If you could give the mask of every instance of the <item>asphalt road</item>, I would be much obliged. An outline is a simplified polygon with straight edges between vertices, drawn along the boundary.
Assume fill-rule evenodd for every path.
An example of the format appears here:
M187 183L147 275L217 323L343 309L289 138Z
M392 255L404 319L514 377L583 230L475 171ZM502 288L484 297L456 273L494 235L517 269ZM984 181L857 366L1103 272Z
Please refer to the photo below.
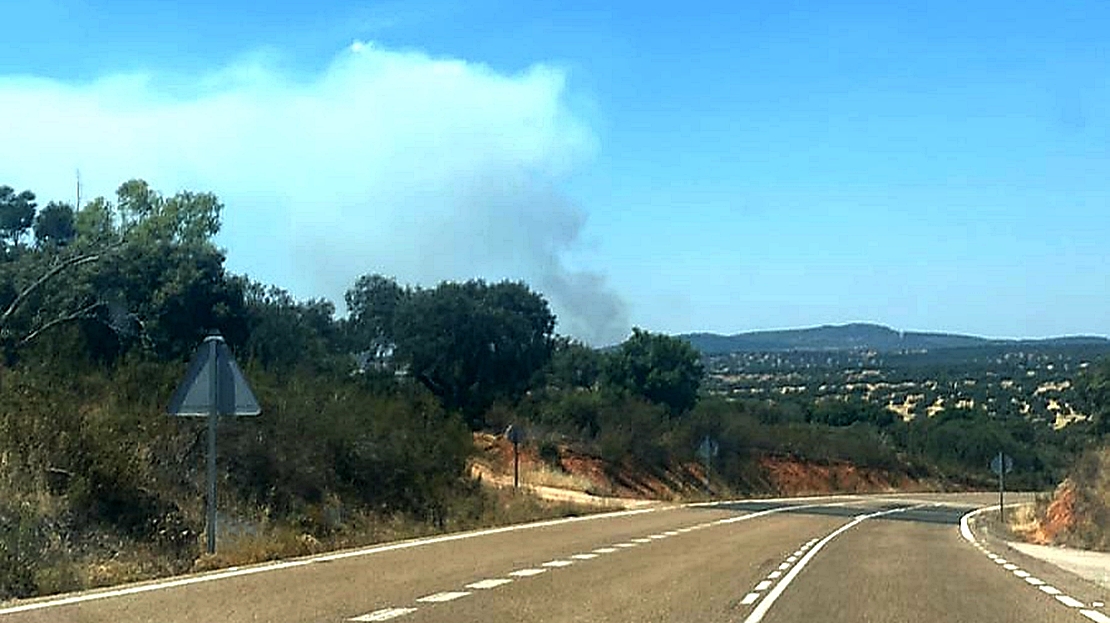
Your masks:
M330 622L391 620L401 623L629 621L725 622L850 621L965 621L974 622L1053 621L1110 623L1107 591L1059 569L1009 550L982 531L961 531L961 516L991 501L989 496L835 497L805 500L724 503L712 506L662 508L406 542L332 555L29 602L0 605L0 623L47 622Z

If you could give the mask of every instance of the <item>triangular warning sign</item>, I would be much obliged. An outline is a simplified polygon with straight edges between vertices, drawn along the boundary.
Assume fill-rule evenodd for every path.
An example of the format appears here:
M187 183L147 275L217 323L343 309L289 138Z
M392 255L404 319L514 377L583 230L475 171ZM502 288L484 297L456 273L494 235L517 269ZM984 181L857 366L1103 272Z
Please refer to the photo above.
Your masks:
M186 376L173 395L167 410L170 415L183 416L209 416L212 412L213 401L218 415L252 416L261 414L261 409L248 383L242 374L223 338L217 335L208 337L198 348L189 366Z

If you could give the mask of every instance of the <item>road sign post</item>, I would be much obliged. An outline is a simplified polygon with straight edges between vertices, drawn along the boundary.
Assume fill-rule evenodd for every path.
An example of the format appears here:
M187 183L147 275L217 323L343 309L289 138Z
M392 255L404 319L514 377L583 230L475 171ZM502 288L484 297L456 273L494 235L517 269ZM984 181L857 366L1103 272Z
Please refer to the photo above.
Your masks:
M699 447L698 452L702 457L704 462L704 472L705 484L707 491L710 491L710 481L711 459L717 455L719 451L719 444L707 434L703 439Z
M223 338L217 333L205 339L195 353L185 377L174 393L167 410L170 415L207 417L206 552L214 555L216 548L217 520L216 492L217 484L216 459L217 424L219 415L253 416L260 414L261 409L248 383L242 374Z
M505 432L505 436L513 445L514 467L514 489L519 489L519 445L522 435L519 429L509 424Z
M999 516L1000 522L1005 522L1004 506L1005 480L1005 474L1011 472L1013 468L1013 459L1000 451L992 460L990 467L992 471L999 476Z

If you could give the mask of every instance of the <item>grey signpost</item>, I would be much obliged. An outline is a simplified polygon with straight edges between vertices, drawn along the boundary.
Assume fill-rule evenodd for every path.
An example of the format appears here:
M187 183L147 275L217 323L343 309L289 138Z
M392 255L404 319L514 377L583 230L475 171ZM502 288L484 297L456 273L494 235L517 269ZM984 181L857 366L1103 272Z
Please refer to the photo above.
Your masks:
M999 476L999 517L1001 522L1005 522L1004 511L1005 474L1013 471L1013 458L1000 451L992 460L990 467L992 471Z
M185 377L172 396L167 412L174 416L207 417L207 485L206 518L207 553L215 554L217 525L216 518L216 437L218 415L255 416L261 414L261 409L248 383L242 374L222 336L215 334L205 339L194 354Z
M519 445L522 440L523 436L519 428L509 424L505 432L506 438L513 444L514 464L514 489L519 488Z
M708 491L710 488L710 477L711 459L719 454L719 444L707 434L703 439L699 447L698 452L703 459L705 468L705 484Z

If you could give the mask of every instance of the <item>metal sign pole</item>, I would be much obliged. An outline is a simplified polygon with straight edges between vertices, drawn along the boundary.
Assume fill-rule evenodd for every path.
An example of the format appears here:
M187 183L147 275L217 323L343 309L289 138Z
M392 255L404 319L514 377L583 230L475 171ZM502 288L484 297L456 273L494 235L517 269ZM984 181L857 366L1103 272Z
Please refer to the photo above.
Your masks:
M513 443L514 453L514 489L519 489L519 440L514 439Z
M216 532L217 528L216 507L216 441L218 410L219 382L219 372L217 344L217 340L210 340L209 345L209 354L212 364L209 382L210 411L208 418L207 490L207 554L214 554L216 550Z
M1000 466L999 473L999 512L1000 522L1005 523L1004 512L1004 475L1006 470L1005 457L1001 451L999 454L999 462Z

